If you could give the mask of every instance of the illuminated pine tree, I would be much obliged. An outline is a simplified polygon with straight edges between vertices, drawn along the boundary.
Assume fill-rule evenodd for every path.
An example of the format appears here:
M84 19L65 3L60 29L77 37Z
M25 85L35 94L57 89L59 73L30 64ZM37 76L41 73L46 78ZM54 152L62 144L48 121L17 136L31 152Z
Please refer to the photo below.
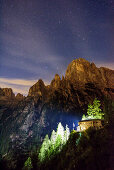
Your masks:
M87 118L88 117L84 114L83 113L82 120L86 120Z
M53 129L51 136L50 141L53 146L56 140L56 133Z
M87 112L88 116L92 116L93 114L93 105L89 104L88 107Z
M25 161L23 170L31 170L33 168L31 158L29 156L28 159Z
M56 133L53 129L50 139L50 146L48 150L48 157L49 159L53 156L55 155L55 147L56 149L55 145L56 137Z
M62 139L60 134L58 134L54 145L55 150L55 154L56 154L61 151L63 144Z
M92 119L102 119L104 114L103 112L102 114L102 111L100 107L101 106L100 101L95 98L94 102L93 100L93 105L90 105L89 103L87 111L88 116Z
M56 136L57 134L57 138L59 134L61 138L61 142L63 145L64 141L64 128L61 123L61 121L58 125L57 132Z
M82 120L91 119L103 119L104 114L101 109L100 106L101 106L100 101L95 98L94 102L93 100L93 105L89 104L88 107L87 112L87 116L83 115L82 118Z
M70 131L68 127L68 125L66 125L65 137L64 138L65 144L68 139L69 139Z
M48 156L48 150L50 145L50 141L48 135L46 135L42 144L40 151L39 156L38 156L41 162L43 162Z
M64 128L60 122L58 125L57 132L56 132L53 130L51 135L50 140L47 134L46 137L45 137L40 150L38 157L41 163L42 162L46 160L46 159L50 159L56 155L56 154L60 152L62 148L68 139L69 137L70 131L67 125L66 124L66 129L64 132Z

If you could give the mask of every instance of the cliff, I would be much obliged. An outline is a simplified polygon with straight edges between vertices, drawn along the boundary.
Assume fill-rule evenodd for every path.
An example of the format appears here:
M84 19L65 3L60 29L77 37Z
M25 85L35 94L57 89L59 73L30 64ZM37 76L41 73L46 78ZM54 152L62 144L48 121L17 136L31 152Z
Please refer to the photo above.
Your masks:
M98 69L94 63L91 63L85 60L85 59L80 58L75 60L74 60L68 65L65 76L66 79L71 81L72 82L76 82L80 84L81 85L83 85L87 83L91 83L90 82L95 84L99 87L101 88L110 87L110 88L113 87L114 81L114 70L111 70L103 67L99 68Z
M49 86L45 86L44 81L40 80L30 88L28 96L32 96L34 98L42 98L45 103L48 103L48 106L52 108L56 107L65 111L72 111L81 109L86 107L88 103L93 101L96 96L103 104L103 100L104 96L107 96L113 99L114 99L113 87L114 81L114 70L111 70L107 68L101 67L102 68L97 68L95 64L87 61L85 59L79 58L80 59L73 60L68 66L65 75L65 77L60 78L60 77L57 73Z
M44 83L40 78L37 83L32 86L29 90L28 96L34 96L32 97L39 96L45 96L46 94L46 87Z

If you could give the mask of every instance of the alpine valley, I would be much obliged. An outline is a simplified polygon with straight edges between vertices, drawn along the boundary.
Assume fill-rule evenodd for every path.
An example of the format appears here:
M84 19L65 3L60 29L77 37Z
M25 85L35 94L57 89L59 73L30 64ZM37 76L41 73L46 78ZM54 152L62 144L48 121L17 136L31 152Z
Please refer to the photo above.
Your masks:
M2 158L6 157L12 160L11 166L15 167L18 163L19 159L24 159L29 152L34 150L40 146L46 134L50 135L53 129L57 130L56 129L58 122L62 122L64 127L67 123L71 131L73 128L73 122L75 125L75 130L79 120L81 120L82 114L86 113L88 104L94 102L92 101L96 98L100 100L102 109L108 113L108 101L114 101L114 92L113 88L114 82L114 71L104 67L97 68L95 64L89 62L82 58L74 60L68 65L65 75L61 78L57 73L49 85L46 86L40 78L29 90L27 98L21 94L17 94L16 97L12 89L8 88L0 88L0 152Z

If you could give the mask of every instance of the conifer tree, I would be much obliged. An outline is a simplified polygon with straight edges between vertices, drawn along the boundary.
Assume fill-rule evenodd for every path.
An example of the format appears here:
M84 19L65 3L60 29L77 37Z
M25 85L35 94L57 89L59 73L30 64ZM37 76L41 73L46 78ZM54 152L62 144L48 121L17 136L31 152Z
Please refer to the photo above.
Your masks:
M50 145L50 141L48 135L46 135L44 139L43 143L40 150L39 157L40 161L43 162L48 156L48 150Z
M28 159L25 161L23 170L31 170L33 168L31 158L29 156Z
M65 138L65 142L69 139L70 131L68 127L68 125L66 125Z
M83 115L82 120L91 119L103 119L104 114L101 109L100 106L101 106L100 101L95 98L93 102L93 105L89 104L88 107L87 112L87 116Z
M64 144L66 144L67 140L69 139L70 131L68 127L68 125L66 125L66 130L64 130L64 128L60 122L58 125L57 132L56 132L53 130L51 135L50 140L47 134L46 137L45 137L40 150L38 157L41 163L42 162L46 160L46 159L50 159L59 152L60 152Z
M56 140L56 133L53 129L51 136L50 141L53 146Z
M61 123L61 121L58 125L57 132L57 138L59 134L61 139L61 144L65 143L64 142L64 128Z
M56 154L61 151L62 147L62 142L63 144L62 139L60 134L58 134L54 145L55 145L55 154Z

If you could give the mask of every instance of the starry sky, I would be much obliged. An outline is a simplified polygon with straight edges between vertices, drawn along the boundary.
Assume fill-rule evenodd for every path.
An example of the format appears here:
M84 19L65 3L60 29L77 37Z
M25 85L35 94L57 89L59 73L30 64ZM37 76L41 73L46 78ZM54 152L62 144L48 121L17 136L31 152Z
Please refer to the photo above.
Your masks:
M114 34L114 28L113 24L114 14L114 0L0 0L0 87L11 87L15 93L19 92L26 95L29 88L32 85L39 79L42 78L47 85L53 78L56 73L57 73L61 76L65 74L65 71L68 65L72 60L80 57L88 60L95 63L98 67L103 66L114 69L114 60L113 56L114 52L113 46Z

